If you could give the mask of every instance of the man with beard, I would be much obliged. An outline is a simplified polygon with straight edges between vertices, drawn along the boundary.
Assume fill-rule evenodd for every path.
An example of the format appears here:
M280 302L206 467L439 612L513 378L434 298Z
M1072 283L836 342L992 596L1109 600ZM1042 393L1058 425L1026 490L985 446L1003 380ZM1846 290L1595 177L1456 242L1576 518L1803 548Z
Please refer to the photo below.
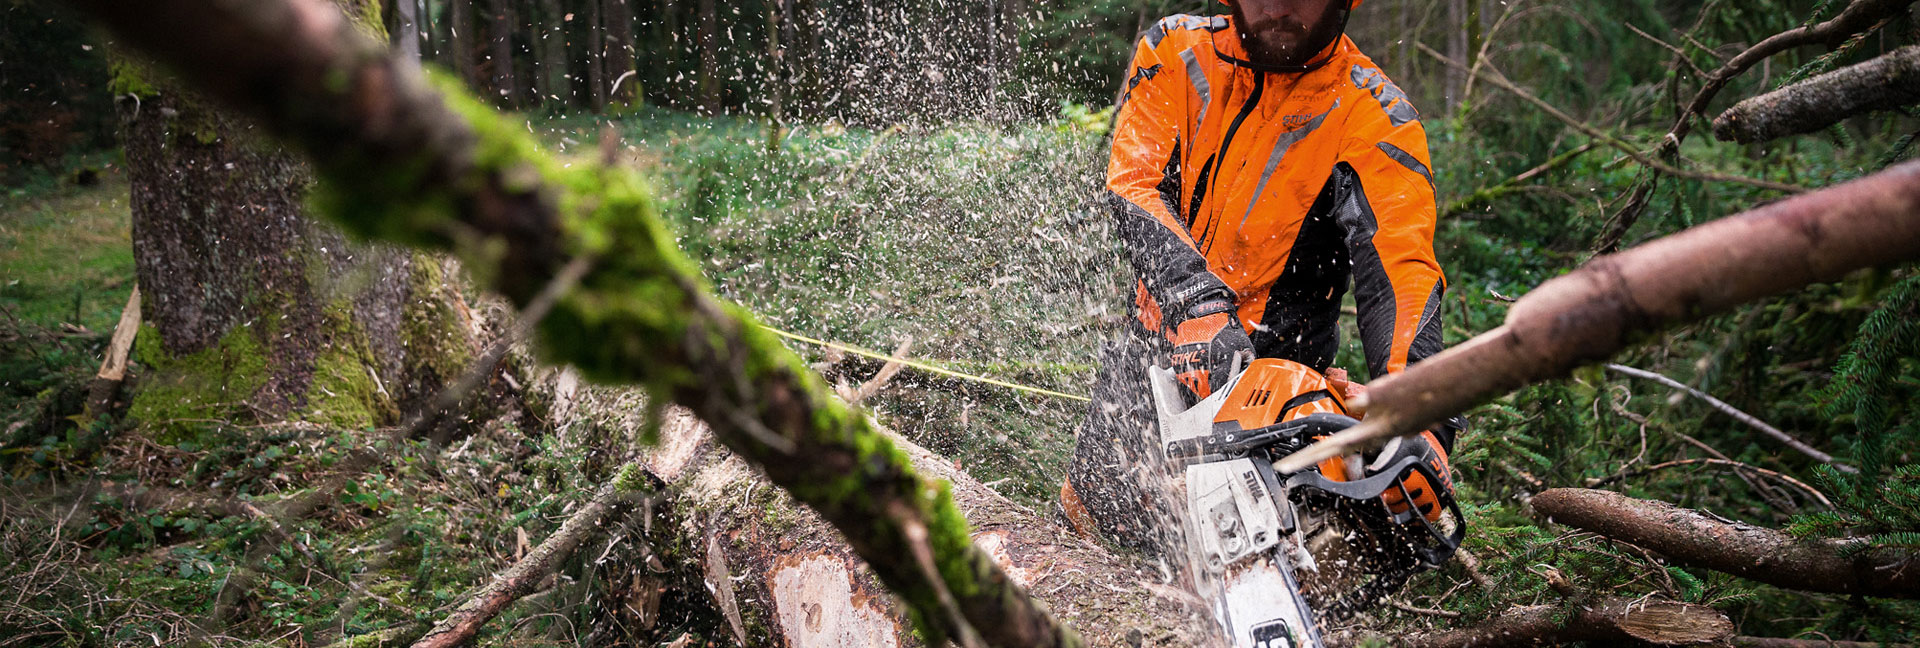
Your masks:
M1148 365L1171 367L1193 402L1224 383L1236 362L1252 357L1288 359L1326 374L1336 356L1341 301L1351 283L1358 308L1357 324L1369 372L1376 380L1440 351L1443 276L1432 249L1436 208L1426 139L1417 113L1404 94L1344 33L1349 13L1361 0L1236 0L1229 16L1173 16L1160 20L1136 44L1116 125L1105 196L1138 281L1125 336L1105 348L1088 420L1079 433L1060 504L1069 520L1085 535L1097 530L1125 544L1157 552L1179 525L1158 511L1157 470L1147 440L1158 439L1146 379ZM1378 468L1410 455L1437 469L1447 490L1447 453L1463 421L1455 419L1355 465ZM1328 376L1344 389L1343 373Z

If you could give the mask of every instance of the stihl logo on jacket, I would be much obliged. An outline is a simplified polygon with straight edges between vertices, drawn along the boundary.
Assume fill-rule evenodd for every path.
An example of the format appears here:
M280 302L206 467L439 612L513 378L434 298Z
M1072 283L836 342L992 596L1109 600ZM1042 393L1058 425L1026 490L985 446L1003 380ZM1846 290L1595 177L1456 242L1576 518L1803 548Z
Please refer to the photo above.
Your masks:
M1445 283L1432 248L1435 202L1425 131L1405 93L1344 35L1316 60L1324 62L1302 73L1279 73L1254 69L1227 17L1172 16L1157 23L1136 47L1115 133L1106 196L1140 283L1139 313L1147 327L1159 326L1159 312L1178 312L1192 296L1231 291L1260 356L1288 358L1325 369L1338 347L1336 324L1342 298L1351 283L1359 313L1358 324L1370 371L1376 378L1439 351L1439 303Z

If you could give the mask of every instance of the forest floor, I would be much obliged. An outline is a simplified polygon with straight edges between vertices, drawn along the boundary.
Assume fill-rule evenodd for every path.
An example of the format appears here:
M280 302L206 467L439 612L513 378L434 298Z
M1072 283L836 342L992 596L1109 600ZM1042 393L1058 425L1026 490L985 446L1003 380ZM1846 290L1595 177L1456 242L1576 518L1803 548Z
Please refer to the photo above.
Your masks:
M633 391L588 388L573 414L558 421L516 416L478 424L448 447L403 447L377 469L354 475L324 512L287 531L300 540L263 559L241 549L269 528L230 505L277 502L325 484L369 431L200 421L172 444L143 433L157 422L70 419L133 281L125 180L110 156L100 156L98 183L79 187L56 176L0 198L0 381L0 425L6 428L0 483L0 592L1 645L199 641L320 645L345 634L401 633L431 622L549 533L636 449L642 407ZM655 179L668 218L718 290L786 332L928 361L958 371L1071 394L1086 393L1099 345L1121 320L1126 273L1102 212L1087 202L1100 179L1101 137L1081 124L872 131L826 125L795 128L769 156L762 122L645 112L618 120L623 160ZM1568 380L1529 388L1478 410L1454 457L1478 569L1457 561L1420 577L1367 625L1389 632L1470 623L1512 605L1559 602L1546 575L1562 573L1587 590L1706 603L1727 610L1745 633L1788 636L1814 629L1840 634L1914 618L1913 607L1786 592L1680 566L1529 517L1524 499L1541 488L1613 480L1613 488L1779 527L1806 504L1765 500L1732 475L1680 470L1623 478L1631 469L1694 453L1672 434L1683 431L1739 460L1806 476L1806 464L1683 401L1590 368ZM909 370L867 403L880 420L1034 511L1050 510L1085 403ZM1748 384L1725 397L1749 404L1815 388L1820 376L1778 366L1830 367L1840 350L1793 336L1795 330L1852 330L1867 308L1848 296L1871 276L1691 327L1625 359L1704 385ZM1452 282L1445 336L1450 345L1499 324L1510 296L1570 266L1579 255L1484 232L1487 221L1467 219L1443 225L1439 245ZM522 645L579 645L618 615L589 555L566 566L561 583L520 604L490 626ZM661 642L718 636L713 613L685 600L668 600L654 626L630 635ZM529 124L551 145L572 156L597 156L602 121L563 117ZM883 364L796 342L793 348L834 380L859 384ZM217 593L242 568L266 574L264 585L222 624ZM1825 430L1812 406L1766 409L1783 426ZM531 385L552 385L555 375L517 352L513 368ZM1365 375L1349 330L1338 364Z

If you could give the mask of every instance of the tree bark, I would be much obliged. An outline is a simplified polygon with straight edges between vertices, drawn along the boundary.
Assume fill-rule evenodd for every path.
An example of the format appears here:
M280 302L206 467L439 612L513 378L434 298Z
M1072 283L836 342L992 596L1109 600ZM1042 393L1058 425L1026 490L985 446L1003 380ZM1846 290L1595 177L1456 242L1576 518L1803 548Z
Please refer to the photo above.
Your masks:
M157 94L143 99L144 107L126 121L125 143L132 193L132 244L146 333L135 338L134 355L148 370L131 396L128 415L166 431L183 421L208 419L263 422L300 419L355 429L394 423L400 410L430 395L472 352L471 328L451 301L461 299L445 285L436 259L384 246L352 243L331 226L308 218L305 208L312 175L299 159L253 134L251 125L217 110L190 92L159 81Z
M1585 642L1594 645L1638 644L1675 645L1721 644L1734 635L1735 626L1722 612L1710 607L1657 599L1647 600L1606 597L1596 601L1571 600L1562 605L1525 606L1500 612L1478 626L1399 638L1399 645L1424 648L1491 648Z
M1776 530L1727 521L1658 501L1637 499L1607 491L1562 488L1547 490L1531 498L1532 507L1553 522L1582 529L1654 551L1679 564L1708 568L1779 587L1796 590L1912 599L1920 598L1920 554L1868 549L1842 541L1802 540Z
M1859 180L1807 193L1738 215L1723 218L1617 254L1599 257L1574 272L1548 281L1513 304L1503 325L1368 386L1365 421L1285 458L1277 465L1288 473L1383 441L1390 436L1416 433L1436 421L1524 385L1562 375L1583 364L1601 360L1636 340L1639 334L1702 318L1757 298L1840 277L1856 269L1920 257L1920 162L1910 162Z
M913 633L905 610L831 525L767 482L765 477L715 442L711 432L690 414L676 410L663 425L660 443L646 462L650 473L668 485L653 541L685 550L665 553L687 558L672 568L705 582L712 606L721 611L738 645L836 647L924 645ZM1214 632L1201 601L1172 585L1159 584L1157 568L1133 558L1114 555L1065 528L1010 501L955 467L952 462L889 433L891 440L906 451L916 469L951 482L954 500L973 522L972 541L1018 584L1036 593L1061 620L1079 628L1097 629L1086 636L1088 646L1205 645Z
M1920 102L1920 46L1907 46L1865 62L1836 70L1740 102L1722 113L1713 122L1713 134L1718 140L1745 143L1764 142L1786 136L1817 131L1854 115L1891 109Z

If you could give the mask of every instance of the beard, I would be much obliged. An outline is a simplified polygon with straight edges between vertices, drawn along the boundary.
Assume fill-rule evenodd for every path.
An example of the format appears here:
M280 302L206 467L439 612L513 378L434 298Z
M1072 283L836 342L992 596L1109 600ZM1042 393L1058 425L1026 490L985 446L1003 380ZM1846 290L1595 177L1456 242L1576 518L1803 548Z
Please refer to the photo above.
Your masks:
M1235 3L1232 8L1236 29L1251 62L1263 66L1292 68L1306 66L1313 58L1342 35L1350 10L1330 3L1326 12L1312 26L1290 19L1275 19L1255 24L1246 18L1239 4Z

